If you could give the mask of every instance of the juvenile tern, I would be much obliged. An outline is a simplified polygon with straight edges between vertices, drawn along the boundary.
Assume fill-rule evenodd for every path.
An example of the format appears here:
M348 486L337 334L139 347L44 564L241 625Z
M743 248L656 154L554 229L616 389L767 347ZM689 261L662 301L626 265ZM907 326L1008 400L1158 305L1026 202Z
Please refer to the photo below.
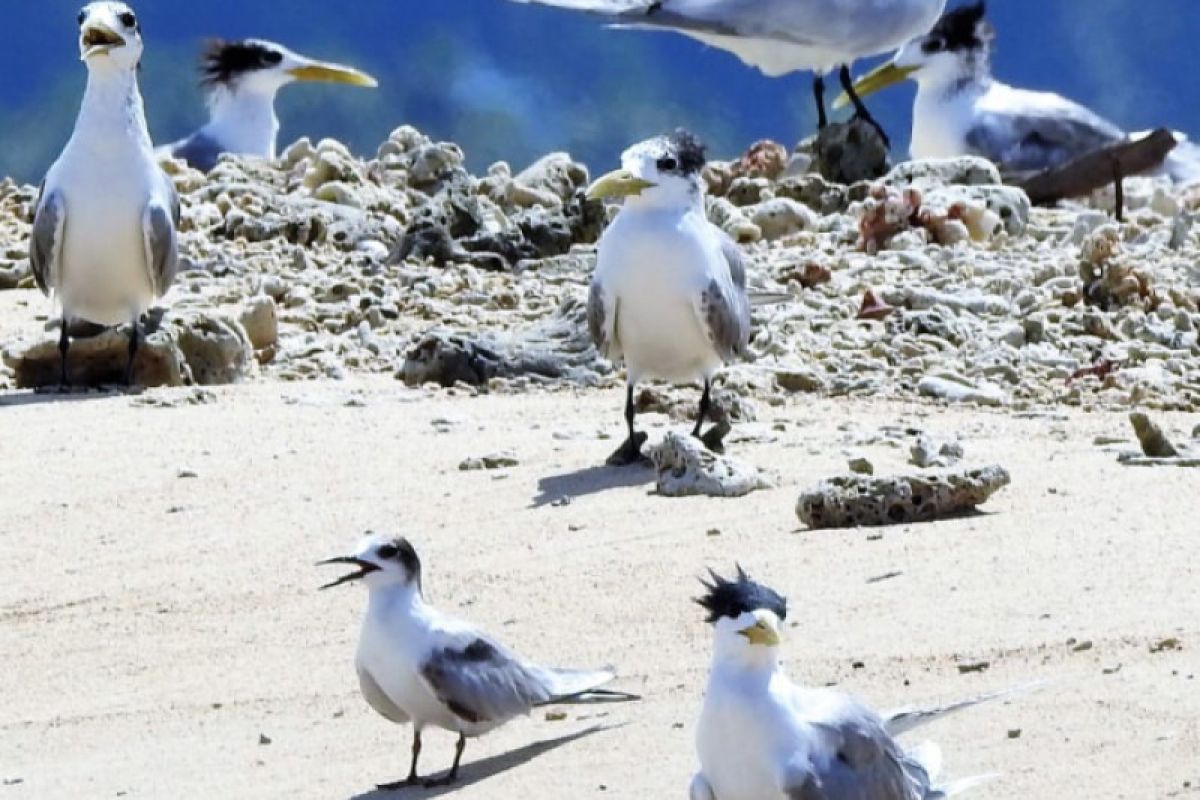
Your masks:
M136 75L143 49L141 29L134 12L122 2L92 2L78 14L80 55L88 70L87 84L75 129L61 155L46 174L37 203L30 243L31 266L38 286L61 303L63 314L60 342L62 384L68 385L69 321L74 318L105 326L114 326L132 320L126 377L130 383L141 333L139 318L173 283L177 265L176 229L179 221L179 201L172 183L155 162Z
M751 319L743 256L737 244L706 217L701 171L705 163L704 148L691 134L681 130L634 145L622 154L622 169L600 177L588 190L589 198L624 197L624 206L600 239L588 307L589 331L600 353L612 361L624 360L627 369L626 418L629 438L608 460L615 465L638 461L646 435L635 432L634 387L643 378L682 382L703 381L703 391L693 436L699 437L711 405L711 379L721 366L747 353Z
M187 138L161 148L165 154L184 160L197 169L208 172L215 166L221 153L228 152L274 160L276 156L277 138L280 125L273 105L278 91L288 84L299 81L336 83L372 88L378 85L373 77L352 67L313 60L300 55L277 43L254 39L241 41L214 40L206 46L201 59L202 83L206 90L211 121Z
M811 689L793 684L780 665L781 628L787 614L786 600L777 592L754 581L739 567L735 579L725 579L713 572L698 603L708 612L707 621L715 627L715 641L710 675L697 730L697 748L701 769L691 783L689 800L932 800L949 797L990 779L984 776L942 785L936 783L942 755L931 743L906 752L892 737L970 706L1008 695L999 693L932 710L905 709L883 718L854 698L832 689Z
M319 564L348 564L357 570L320 587L324 589L361 579L369 589L368 605L358 645L356 668L362 694L370 706L382 716L397 724L412 722L414 733L410 770L407 779L378 787L387 790L413 785L442 786L455 782L467 738L475 738L541 705L616 702L640 699L633 695L599 688L616 678L612 669L568 670L540 666L523 660L468 623L443 614L424 602L422 587L422 567L416 551L406 539L371 535L363 539L353 555L328 559ZM424 728L431 726L459 734L451 770L440 779L421 781L417 772Z
M928 31L945 8L946 0L515 0L591 13L605 18L620 28L670 30L733 54L771 78L804 69L814 73L813 91L821 129L827 124L824 76L837 68L842 86L854 100L856 115L872 125L886 141L886 135L854 93L848 65L858 59L890 52L911 38Z
M987 158L1008 172L1035 171L1059 166L1099 148L1145 135L1128 133L1087 108L1057 94L1013 87L993 78L991 64L995 30L985 18L986 5L982 0L948 11L928 34L915 38L900 49L892 60L854 83L854 88L861 98L909 78L918 84L913 113L911 155L918 159L975 155ZM1180 146L1168 159L1166 169L1175 180L1188 180L1200 175L1200 163L1195 146ZM843 105L852 100L850 96L839 97L834 105Z

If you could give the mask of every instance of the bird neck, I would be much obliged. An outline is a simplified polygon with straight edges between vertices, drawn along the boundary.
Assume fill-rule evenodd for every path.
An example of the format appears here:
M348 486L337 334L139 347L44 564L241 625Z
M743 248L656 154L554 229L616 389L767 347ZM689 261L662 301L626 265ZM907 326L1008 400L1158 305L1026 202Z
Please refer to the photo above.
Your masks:
M368 614L390 618L416 618L424 615L426 607L419 587L412 583L390 583L371 587L368 602Z
M986 92L992 82L991 61L990 51L986 47L965 52L950 65L943 65L944 68L918 72L915 77L918 85L918 103L922 97L943 103L960 96L978 95Z
M203 130L229 152L273 160L276 156L276 143L280 126L274 107L276 90L265 91L244 87L229 88L223 86L215 89L209 96L210 120Z
M146 122L144 108L135 71L108 67L94 67L89 70L87 85L72 139L94 148L104 150L131 143L150 150L151 144Z
M648 191L639 196L631 197L626 200L626 208L631 211L661 215L683 217L690 213L705 214L704 192L697 184L686 191L675 191L667 192L655 190Z
M736 679L740 681L759 682L769 682L772 677L780 668L779 651L778 647L748 646L739 642L727 647L717 646L714 653L711 672L714 677L719 676L726 679Z

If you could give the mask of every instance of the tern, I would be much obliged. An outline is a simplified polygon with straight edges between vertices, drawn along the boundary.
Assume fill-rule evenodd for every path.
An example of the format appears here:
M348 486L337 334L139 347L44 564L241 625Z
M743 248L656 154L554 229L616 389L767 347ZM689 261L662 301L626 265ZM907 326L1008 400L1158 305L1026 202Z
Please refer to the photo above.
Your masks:
M279 122L274 105L276 95L284 86L297 81L328 82L371 88L379 85L373 77L352 67L308 59L275 42L251 39L242 41L213 40L207 46L201 58L202 84L206 88L211 121L189 137L160 149L163 154L184 160L196 169L209 172L216 164L221 153L226 152L272 160L276 157Z
M918 159L974 155L989 159L1006 171L1020 173L1057 167L1100 148L1145 136L1139 133L1131 134L1082 105L1054 93L1015 88L993 78L991 64L995 30L986 17L986 4L980 1L948 11L927 34L914 39L899 50L892 60L857 81L853 87L860 98L910 78L918 84L913 113L911 155ZM1200 163L1194 145L1179 146L1168 158L1165 170L1177 181L1200 177ZM853 101L851 95L837 98L835 106Z
M140 24L130 7L120 2L92 2L78 16L80 53L88 72L87 85L74 131L62 153L46 174L36 206L30 245L31 266L38 286L61 303L63 314L60 343L62 385L68 385L69 320L76 319L108 327L132 320L126 378L132 384L134 363L141 335L140 316L171 287L177 268L177 234L179 202L174 186L155 161L136 74L143 50Z
M853 91L849 65L858 59L887 53L931 28L945 8L946 0L515 0L592 13L605 18L619 28L671 30L711 46L728 51L770 78L802 70L814 72L813 91L820 129L826 127L825 76L837 69L841 85L854 101L856 116L871 124L887 142L887 136Z
M621 157L623 168L600 177L588 190L588 198L624 197L624 205L598 242L597 263L590 289L588 316L589 331L600 353L612 362L623 360L627 369L625 417L629 439L608 459L612 465L638 462L646 435L635 432L634 387L646 377L682 383L702 380L703 390L694 435L698 438L710 409L712 376L725 364L748 354L751 318L743 255L735 242L706 217L701 171L705 164L704 148L690 133L680 130L671 135L654 138L630 147ZM719 450L719 437L708 435L706 445Z
M696 733L700 770L690 786L689 800L936 800L957 794L995 777L982 776L939 786L936 782L941 760L939 749L930 743L906 752L893 737L977 704L1012 696L1014 692L1000 692L939 708L902 710L881 716L854 698L836 690L807 688L791 683L780 663L781 628L787 614L786 599L772 589L755 582L739 566L736 577L727 580L712 571L699 600L716 632L710 676Z
M422 587L422 564L414 548L407 539L368 535L352 555L327 559L319 564L347 564L357 570L320 587L326 589L353 581L363 581L369 589L368 605L359 640L356 663L361 692L371 708L397 725L412 722L414 733L409 774L403 781L378 786L388 791L409 785L442 786L455 782L467 738L477 737L544 705L636 701L638 696L599 688L616 678L612 669L570 670L544 667L525 661L468 623L443 614L425 602ZM422 781L417 774L424 728L432 726L459 734L452 769L440 779Z

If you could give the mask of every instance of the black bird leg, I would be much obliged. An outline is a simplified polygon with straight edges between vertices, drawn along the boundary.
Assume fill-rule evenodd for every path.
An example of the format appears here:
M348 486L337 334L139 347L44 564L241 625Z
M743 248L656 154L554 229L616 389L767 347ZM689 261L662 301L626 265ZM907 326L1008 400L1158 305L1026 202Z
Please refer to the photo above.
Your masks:
M412 747L412 756L409 774L407 778L403 780L385 784L378 784L377 789L384 791L392 791L420 784L421 782L417 774L418 762L422 747L422 742L421 731L414 729L414 735Z
M701 430L710 410L711 400L711 386L710 381L706 378L704 382L704 387L701 399L699 405L698 417L692 435L695 438L701 438Z
M447 786L452 784L457 780L460 763L465 746L466 738L461 732L456 747L456 754L451 769L446 775L440 778L425 781L424 786L427 788L433 788Z
M625 418L628 429L628 439L608 458L607 463L612 466L624 466L639 463L642 459L641 448L649 434L636 432L634 425L636 411L634 401L634 386L631 382L627 387L627 392L625 410Z
M130 387L134 385L134 369L136 356L138 351L142 334L140 320L139 316L135 313L132 321L128 351L128 357L125 375L125 384Z
M818 130L822 130L826 128L828 124L828 118L825 103L825 85L824 76L817 72L814 77L813 86L813 94L817 110L818 120Z
M60 385L63 389L70 386L68 374L68 354L70 346L70 339L68 331L68 321L65 309L61 323L60 336L58 348L60 355Z
M889 150L891 146L890 140L882 127L873 117L854 89L854 83L848 65L842 65L839 72L840 83L855 109L855 117L860 119L872 126L879 135Z
M709 379L705 379L704 388L700 402L697 422L691 436L700 440L708 450L719 454L724 452L723 440L728 435L732 428L727 419L715 421L706 433L701 433L703 424L710 414L712 405L711 398L711 384Z

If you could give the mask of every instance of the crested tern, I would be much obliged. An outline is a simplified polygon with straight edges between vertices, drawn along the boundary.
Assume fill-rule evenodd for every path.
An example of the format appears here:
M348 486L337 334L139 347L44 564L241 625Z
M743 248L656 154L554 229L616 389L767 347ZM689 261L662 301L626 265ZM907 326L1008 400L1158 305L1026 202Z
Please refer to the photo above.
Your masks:
M946 0L514 0L591 13L606 18L617 28L673 31L736 55L742 62L773 78L799 70L814 72L813 91L820 129L826 127L825 76L837 69L842 86L854 100L856 115L873 126L887 142L887 136L854 92L848 65L858 59L890 52L908 40L929 30L945 8Z
M373 77L352 67L310 59L274 42L253 39L240 41L213 40L206 46L201 59L202 84L206 90L210 121L187 138L161 148L160 153L184 160L197 169L208 172L215 166L221 153L227 152L273 160L276 156L279 122L274 106L276 95L284 86L298 81L335 83L371 88L379 85Z
M892 60L858 80L853 87L861 98L909 78L918 84L913 113L911 155L918 159L975 155L989 159L1006 171L1025 172L1057 167L1097 149L1146 135L1142 133L1129 133L1080 104L1054 93L1016 88L993 78L991 59L996 31L986 17L986 4L981 0L947 11L930 32L903 45ZM1167 158L1166 170L1177 182L1200 177L1200 160L1194 145L1181 146ZM852 99L848 95L838 98L834 105L844 105Z
M413 546L406 539L368 535L352 555L327 559L319 564L347 564L357 570L322 586L322 590L361 579L368 587L369 598L355 660L362 696L377 713L397 724L412 722L414 733L409 774L405 780L378 786L384 790L413 785L442 786L455 782L467 738L475 738L544 705L637 700L637 696L600 688L617 677L611 669L571 670L545 667L525 661L468 623L443 614L425 602L422 587L422 564ZM424 728L432 726L459 734L451 770L440 779L421 781L417 772Z
M676 382L703 381L703 391L693 436L699 437L710 408L712 376L725 364L748 353L751 318L743 256L737 244L706 217L701 171L705 164L704 148L691 134L681 130L634 145L621 156L623 168L598 178L588 190L588 198L624 197L624 205L600 239L588 307L588 329L600 353L611 361L623 360L627 369L625 417L629 438L608 460L615 465L638 462L646 435L635 432L634 387L642 378L654 378Z
M699 603L716 631L711 671L695 738L701 768L690 786L689 800L932 800L949 797L992 778L986 775L942 785L936 783L941 761L940 749L930 743L906 752L893 737L976 704L1007 697L1013 693L998 693L939 708L901 710L886 716L879 715L854 698L834 689L802 687L791 682L780 663L781 628L787 614L787 600L775 591L754 581L739 566L735 577L729 580L712 572Z
M73 135L46 175L37 202L30 243L31 266L38 286L61 303L63 314L60 342L62 384L68 385L69 320L74 318L109 327L132 321L126 379L130 384L141 333L139 317L170 288L176 274L179 201L174 186L155 161L136 75L143 50L141 27L133 11L123 2L90 2L79 14L79 48L89 76Z

